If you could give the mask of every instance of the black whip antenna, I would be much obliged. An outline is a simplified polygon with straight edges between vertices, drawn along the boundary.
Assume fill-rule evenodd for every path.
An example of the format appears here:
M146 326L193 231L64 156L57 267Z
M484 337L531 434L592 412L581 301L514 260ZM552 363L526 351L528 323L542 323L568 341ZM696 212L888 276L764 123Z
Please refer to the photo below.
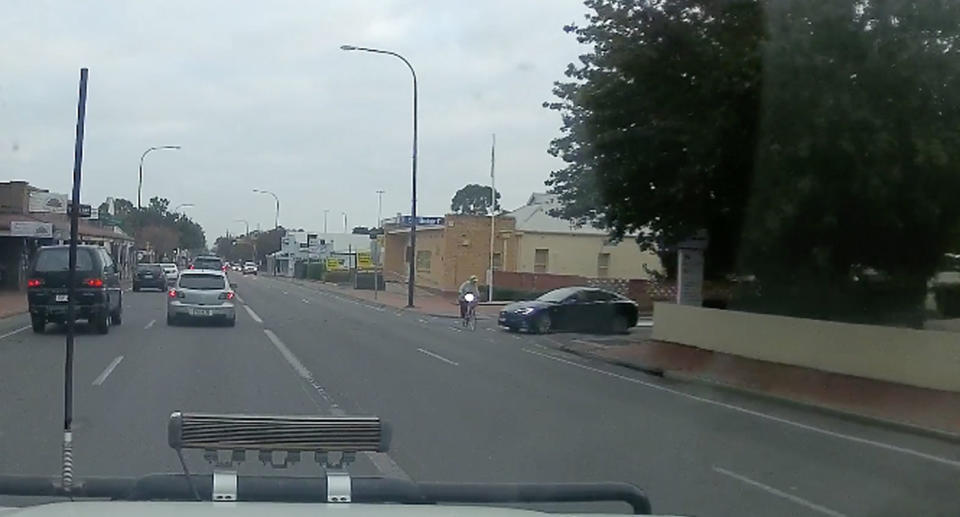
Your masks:
M87 90L88 68L81 68L80 74L73 174L72 201L69 205L70 229L67 321L64 388L64 427L62 459L62 489L69 495L72 489L73 475L72 441L73 385L73 363L75 324L77 247L78 239L78 224L80 205L81 172Z

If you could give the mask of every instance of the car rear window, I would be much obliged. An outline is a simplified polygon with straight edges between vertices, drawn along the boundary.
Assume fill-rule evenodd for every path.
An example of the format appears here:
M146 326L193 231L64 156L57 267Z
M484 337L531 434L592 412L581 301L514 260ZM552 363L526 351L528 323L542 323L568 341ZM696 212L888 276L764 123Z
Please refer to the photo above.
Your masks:
M194 262L194 267L197 269L221 269L223 263L218 259L196 259Z
M223 276L217 275L191 274L184 274L180 276L179 287L190 289L208 290L223 289L227 286Z
M138 265L137 270L139 272L162 272L161 266L157 265Z
M60 272L69 271L69 248L57 248L53 249L40 250L35 267L35 272ZM93 261L89 250L85 249L77 249L77 271L93 271Z

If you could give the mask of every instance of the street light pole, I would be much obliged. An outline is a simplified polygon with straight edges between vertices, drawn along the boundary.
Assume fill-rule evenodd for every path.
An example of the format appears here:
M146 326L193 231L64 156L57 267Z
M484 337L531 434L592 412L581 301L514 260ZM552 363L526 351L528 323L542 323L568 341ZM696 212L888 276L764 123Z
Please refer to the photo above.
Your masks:
M342 212L343 219L344 225L344 234L349 233L348 228L348 223L347 214L346 212Z
M326 234L328 230L327 229L327 218L329 210L330 209L324 209L324 234Z
M275 230L277 230L279 226L278 224L280 207L280 203L278 198L276 194L270 191L265 190L261 189L253 189L253 192L272 195L275 200L276 205L275 220Z
M171 212L172 213L177 213L180 208L190 208L196 206L192 203L181 203L176 206Z
M410 249L408 276L408 298L407 307L414 307L414 297L416 250L417 206L417 163L418 141L418 97L417 78L414 68L406 58L395 52L385 50L348 45L344 45L340 48L345 51L359 51L389 55L400 59L409 68L413 82L413 134L412 157L412 165L411 216Z
M142 208L141 199L143 172L143 165L145 157L151 152L157 150L178 150L182 147L178 145L165 145L163 146L157 146L151 147L144 151L140 158L138 188L138 209Z

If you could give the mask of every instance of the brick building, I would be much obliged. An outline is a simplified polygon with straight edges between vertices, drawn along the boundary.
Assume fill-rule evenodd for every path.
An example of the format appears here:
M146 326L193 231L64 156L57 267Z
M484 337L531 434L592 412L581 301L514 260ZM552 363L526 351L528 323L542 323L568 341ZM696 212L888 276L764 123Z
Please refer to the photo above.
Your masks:
M446 215L440 224L417 227L416 282L418 286L443 291L453 291L471 275L476 275L484 284L490 259L490 216ZM383 264L385 278L389 280L406 280L408 270L409 228L396 222L385 224ZM515 230L515 220L511 217L497 216L495 222L494 269L515 270L517 262L517 236Z
M558 202L555 195L534 193L524 206L496 217L493 267L495 271L535 274L541 277L555 276L567 286L571 278L596 279L604 281L649 279L649 271L659 271L661 267L659 257L653 253L642 251L633 239L628 237L619 242L611 242L605 231L590 227L578 227L565 220L549 215ZM436 224L418 226L416 268L418 286L443 291L453 291L471 275L476 275L484 285L490 260L490 216L448 215L444 218L424 218ZM384 225L384 269L387 280L403 281L407 277L409 228L401 224L402 218ZM550 282L545 278L539 278L540 282Z

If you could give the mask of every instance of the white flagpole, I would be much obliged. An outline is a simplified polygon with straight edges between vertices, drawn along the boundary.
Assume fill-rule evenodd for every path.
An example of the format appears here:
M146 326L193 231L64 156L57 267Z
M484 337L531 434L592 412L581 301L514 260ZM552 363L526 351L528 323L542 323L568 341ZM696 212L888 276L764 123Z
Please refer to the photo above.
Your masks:
M492 139L490 165L491 199L490 249L488 280L488 301L493 301L494 257L495 229L496 205L497 207L495 184L495 147L496 139L494 133ZM506 257L501 257L502 262Z

